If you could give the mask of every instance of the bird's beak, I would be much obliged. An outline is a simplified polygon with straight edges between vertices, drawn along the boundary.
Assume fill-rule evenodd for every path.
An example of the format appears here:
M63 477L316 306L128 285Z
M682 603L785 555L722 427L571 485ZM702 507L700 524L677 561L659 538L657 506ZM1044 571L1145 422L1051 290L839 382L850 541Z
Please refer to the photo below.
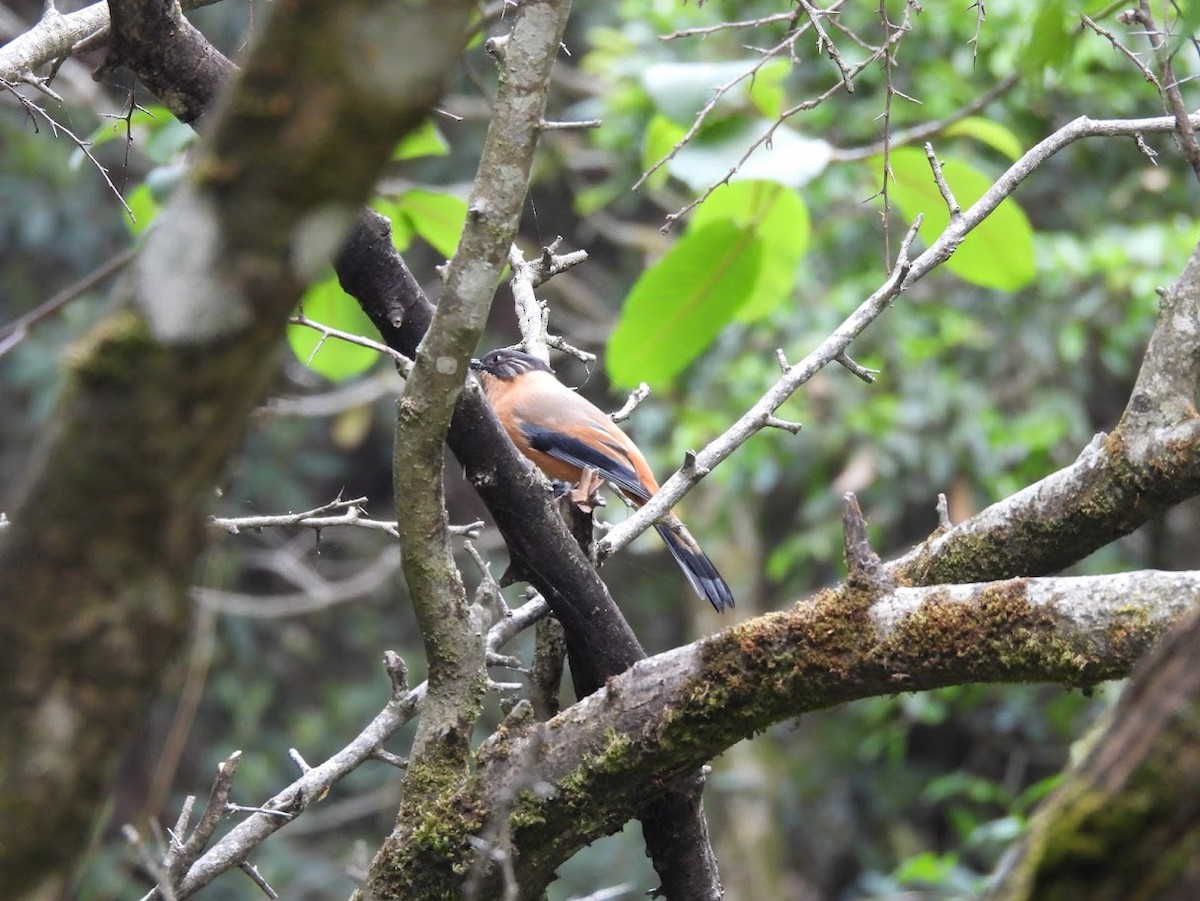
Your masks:
M483 371L484 368L481 360L476 358L472 358L469 362L469 368L474 371Z

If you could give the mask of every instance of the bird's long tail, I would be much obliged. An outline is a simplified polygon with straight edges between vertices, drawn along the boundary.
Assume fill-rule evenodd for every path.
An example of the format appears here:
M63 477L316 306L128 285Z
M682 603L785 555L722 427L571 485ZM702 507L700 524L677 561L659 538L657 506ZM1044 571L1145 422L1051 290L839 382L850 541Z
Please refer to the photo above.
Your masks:
M728 585L715 566L684 526L676 520L671 523L659 523L656 528L676 562L696 592L711 603L718 613L735 606L734 598Z

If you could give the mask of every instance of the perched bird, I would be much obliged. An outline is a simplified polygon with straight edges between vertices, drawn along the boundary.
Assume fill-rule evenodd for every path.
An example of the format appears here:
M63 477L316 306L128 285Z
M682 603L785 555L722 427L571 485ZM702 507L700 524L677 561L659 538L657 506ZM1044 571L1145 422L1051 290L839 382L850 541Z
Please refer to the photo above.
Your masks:
M516 350L498 349L469 364L480 375L483 388L502 425L517 448L551 478L578 484L586 467L594 470L634 505L640 507L660 489L646 459L628 436L600 409L559 382L550 366L536 357ZM693 588L719 612L735 604L729 586L681 522L672 515L655 527Z

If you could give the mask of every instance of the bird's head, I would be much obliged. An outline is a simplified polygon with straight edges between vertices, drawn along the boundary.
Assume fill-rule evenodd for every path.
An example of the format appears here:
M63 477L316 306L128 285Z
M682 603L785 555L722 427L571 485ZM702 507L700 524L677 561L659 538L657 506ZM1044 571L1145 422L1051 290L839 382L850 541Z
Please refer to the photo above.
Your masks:
M477 372L482 372L506 381L533 371L541 371L554 374L549 365L537 357L523 352L509 349L498 349L489 352L480 359L471 359L470 368Z

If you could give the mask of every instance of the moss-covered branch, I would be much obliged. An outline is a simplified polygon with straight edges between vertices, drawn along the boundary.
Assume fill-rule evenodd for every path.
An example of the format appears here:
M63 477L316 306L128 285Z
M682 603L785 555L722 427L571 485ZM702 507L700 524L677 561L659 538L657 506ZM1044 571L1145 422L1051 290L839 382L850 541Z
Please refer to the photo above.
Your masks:
M1200 249L1196 247L1179 279L1162 294L1158 319L1133 391L1118 426L1110 435L1098 435L1073 464L995 504L957 526L938 533L888 568L897 579L920 585L998 579L1021 575L1042 575L1062 570L1117 538L1130 533L1174 505L1200 493L1200 423L1195 404L1200 368Z
M1200 599L1200 573L1141 573L1092 578L1023 580L923 589L901 587L877 596L849 587L827 591L786 611L750 620L693 644L645 660L548 722L509 730L486 750L476 776L414 823L403 840L414 860L412 898L435 898L453 886L454 870L471 854L468 838L513 784L548 783L553 792L521 793L511 818L522 897L538 897L558 865L586 843L615 830L669 784L738 741L783 720L850 700L973 682L1047 681L1082 686L1124 675L1166 627ZM537 745L536 764L529 764L529 745Z

